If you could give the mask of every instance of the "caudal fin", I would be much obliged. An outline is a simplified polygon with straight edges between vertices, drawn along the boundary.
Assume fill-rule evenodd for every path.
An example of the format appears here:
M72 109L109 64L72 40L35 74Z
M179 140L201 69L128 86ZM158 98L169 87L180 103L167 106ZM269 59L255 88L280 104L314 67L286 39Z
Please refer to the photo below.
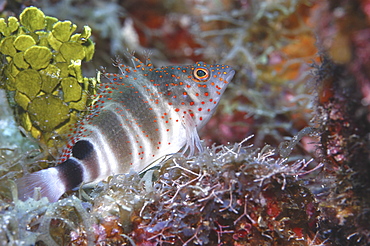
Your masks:
M66 190L65 186L59 175L58 169L54 167L55 168L50 168L26 175L16 181L18 189L18 198L23 201L33 196L35 187L40 187L40 192L42 197L47 197L50 202L56 202L60 197Z
M28 174L21 178L16 181L18 188L18 198L21 200L25 200L33 196L34 192L34 188L40 187L40 192L42 197L47 197L50 202L54 202L58 200L62 194L77 187L83 182L83 169L80 162L76 159L72 157L64 162L55 167L50 168L46 169L30 174Z

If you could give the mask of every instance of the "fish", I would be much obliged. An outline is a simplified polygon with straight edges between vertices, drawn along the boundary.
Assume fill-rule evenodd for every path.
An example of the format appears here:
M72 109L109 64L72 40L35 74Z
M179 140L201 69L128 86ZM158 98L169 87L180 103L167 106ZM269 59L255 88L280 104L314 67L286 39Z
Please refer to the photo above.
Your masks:
M164 157L181 151L191 157L197 151L201 152L203 149L198 132L208 121L215 111L226 88L236 72L229 65L213 64L207 64L203 62L197 62L192 65L154 67L150 59L146 58L145 64L131 53L127 52L126 56L131 64L127 66L118 60L115 64L119 73L108 73L103 69L99 91L96 96L96 101L89 109L87 116L77 123L69 136L70 139L58 158L56 166L25 175L16 181L18 188L18 198L23 201L33 196L34 190L37 186L42 197L47 197L50 202L55 202L67 191L74 190L82 185L93 185L112 175L128 173L131 169L137 172L141 172L149 166Z

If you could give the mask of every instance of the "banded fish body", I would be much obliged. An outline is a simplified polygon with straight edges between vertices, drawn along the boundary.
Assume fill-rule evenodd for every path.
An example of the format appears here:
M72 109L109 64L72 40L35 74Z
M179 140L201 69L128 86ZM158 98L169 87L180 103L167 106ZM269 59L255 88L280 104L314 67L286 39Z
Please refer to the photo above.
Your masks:
M120 71L118 74L104 73L105 81L103 81L95 104L91 107L89 115L79 122L68 143L59 158L57 166L26 175L17 180L19 198L23 200L33 196L34 188L39 186L41 195L46 197L51 201L57 201L64 192L77 188L81 183L88 184L100 181L114 174L127 173L131 169L139 172L158 159L167 155L175 153L183 148L183 152L192 155L196 149L202 150L198 130L205 125L214 112L225 89L235 73L228 65L210 65L200 62L186 66L171 66L159 68L154 68L149 59L144 63L132 55L126 54L133 65L116 64Z

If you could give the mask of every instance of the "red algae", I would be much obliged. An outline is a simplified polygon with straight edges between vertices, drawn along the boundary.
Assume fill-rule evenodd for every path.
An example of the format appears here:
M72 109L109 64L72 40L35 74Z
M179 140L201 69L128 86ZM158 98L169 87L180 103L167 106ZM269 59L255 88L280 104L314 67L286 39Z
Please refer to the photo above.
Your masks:
M366 1L327 1L319 4L318 12L320 15L316 16L316 24L319 46L322 50L322 62L316 69L315 77L318 90L317 107L317 120L320 124L321 138L321 157L326 163L321 179L328 184L329 189L321 199L322 222L321 226L323 235L331 242L337 245L368 245L370 241L370 234L369 213L370 201L366 195L370 185L368 177L370 173L369 158L369 140L368 136L370 129L370 107L368 101L368 91L369 79L368 68L370 63L368 43L369 31L369 23L367 19Z

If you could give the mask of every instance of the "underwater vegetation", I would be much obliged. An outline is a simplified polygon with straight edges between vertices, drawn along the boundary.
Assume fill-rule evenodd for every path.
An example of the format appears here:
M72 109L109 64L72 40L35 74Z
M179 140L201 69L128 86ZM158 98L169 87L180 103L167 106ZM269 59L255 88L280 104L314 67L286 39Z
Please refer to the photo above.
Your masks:
M89 38L92 30L86 25L81 33L74 33L77 27L69 21L59 21L53 17L45 16L42 11L34 7L29 7L20 14L19 20L15 17L9 17L5 22L4 18L0 19L0 31L1 35L0 52L6 61L2 66L2 75L7 78L0 83L1 87L7 90L16 107L19 124L34 138L39 140L41 144L47 145L55 155L56 150L52 151L52 147L58 146L58 140L63 139L63 134L70 130L70 125L77 122L80 113L85 111L88 99L88 93L94 93L94 80L83 77L81 70L81 62L91 60L94 53L94 44Z
M298 177L304 176L311 171L304 170L309 164L303 160L292 162L276 157L276 150L267 145L262 149L246 147L242 143L232 146L222 146L210 148L191 160L179 155L163 165L158 171L152 171L157 178L153 184L148 173L141 179L136 175L121 175L112 178L93 199L92 214L100 216L101 226L94 236L102 240L120 240L129 244L131 240L137 245L244 245L248 243L255 245L309 245L308 242L316 242L315 236L312 232L319 214L317 204L311 192L303 186ZM82 226L72 231L73 237L72 243L87 245L87 228ZM120 233L125 233L130 239L117 235L106 238L107 224L116 229L121 228ZM122 226L112 226L112 219Z
M331 239L335 245L368 245L370 241L370 197L367 195L370 189L370 145L369 141L370 125L370 107L369 94L370 78L368 69L370 65L370 30L370 24L369 1L327 1L319 4L316 20L316 25L319 42L323 51L321 64L317 67L315 75L315 83L318 88L318 94L316 112L316 118L320 124L321 138L321 158L326 161L325 170L326 178L333 181L327 183L330 192L324 192L321 198L322 221L321 226L327 237Z
M68 107L68 119L51 127L41 127L16 100L10 100L18 122L27 115L33 136L41 136L43 152L50 152L55 143L60 144L61 128L75 116L80 115L89 100L82 97L90 94L95 82L83 76L93 76L99 66L110 67L111 59L126 47L137 52L140 58L148 50L154 64L188 63L199 60L224 63L233 66L237 71L236 77L228 89L217 112L203 132L207 149L191 158L176 155L157 170L151 170L143 175L132 173L114 176L90 190L79 190L66 195L56 203L50 203L45 199L33 199L23 202L16 199L14 179L23 175L23 171L53 165L39 150L25 152L14 146L0 149L0 244L11 245L203 245L370 245L370 202L369 197L370 147L369 44L370 2L366 0L344 1L327 0L323 1L296 0L282 1L231 0L215 1L168 1L164 0L112 1L59 0L33 2L46 19L59 20L67 19L79 26L89 25L93 31L85 32L87 44L95 45L94 58L90 63L67 68L67 77L72 77L81 88L81 99L64 101L64 89L60 82L46 93L42 88L36 93L26 86L18 88L11 77L14 69L23 70L15 65L6 75L3 65L15 64L18 58L39 74L43 69L24 57L25 49L19 50L7 56L2 64L1 85L8 90L8 96L31 93L23 103L50 94ZM5 1L1 8L3 17L20 15L28 1ZM40 46L38 35L19 32L28 26L14 16L12 23L18 21L19 30L1 38L19 35L30 36ZM41 32L51 35L53 26L45 26ZM68 105L80 102L80 111ZM46 67L53 65L59 68L51 57ZM59 49L49 48L53 56ZM76 34L69 33L70 43ZM1 138L0 147L7 146ZM50 145L50 139L59 139ZM10 126L0 124L3 129ZM8 26L9 18L4 23Z

